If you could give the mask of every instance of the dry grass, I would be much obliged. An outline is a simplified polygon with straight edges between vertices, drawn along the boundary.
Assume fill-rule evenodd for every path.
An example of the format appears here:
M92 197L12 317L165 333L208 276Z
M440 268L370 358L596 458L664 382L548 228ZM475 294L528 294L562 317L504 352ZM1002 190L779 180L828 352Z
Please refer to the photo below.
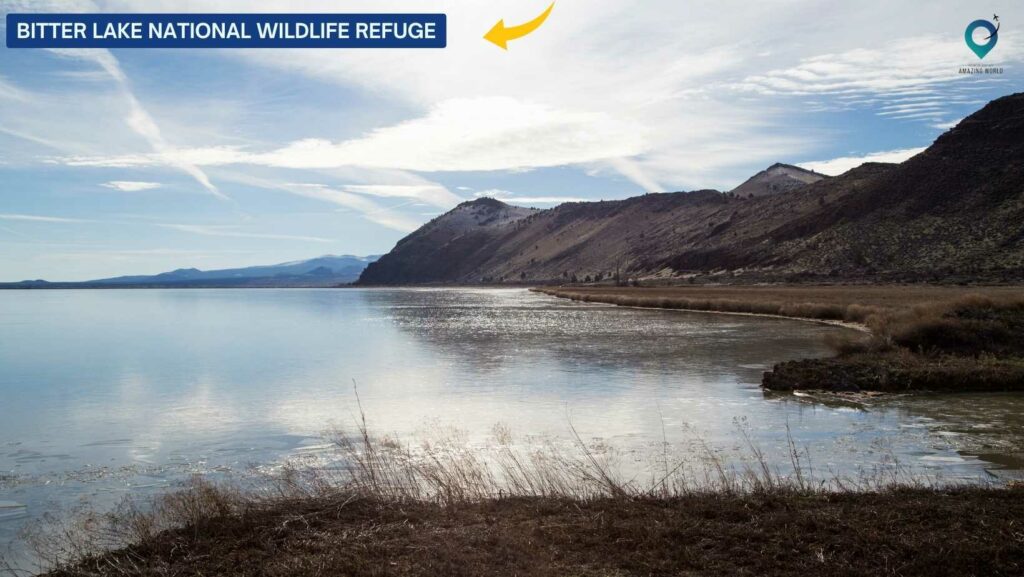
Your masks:
M374 440L361 422L354 435L339 435L336 442L348 466L338 469L290 470L253 490L211 485L199 479L143 508L129 502L114 512L54 525L37 539L53 576L230 575L599 575L922 574L1017 575L1024 566L1024 539L1017 524L1024 515L1024 494L1018 489L976 488L932 488L902 484L898 465L859 480L819 481L791 442L793 472L781 476L748 439L750 466L735 468L722 463L710 450L700 469L684 463L664 463L664 472L643 484L620 480L604 461L580 443L572 455L548 449L524 452L502 443L492 459L456 443L430 444L413 450L392 439ZM494 436L511 441L506 430L498 428Z
M751 313L857 323L868 330L867 334L839 334L826 336L826 344L839 355L835 358L787 361L776 365L763 378L764 387L775 390L823 389L838 392L877 391L887 392L930 391L961 392L1024 391L1024 298L1019 287L922 287L918 286L856 287L837 286L801 287L776 287L576 288L537 289L547 294L582 301L658 308Z
M664 290L652 289L581 290L575 289L535 289L539 292L582 302L594 302L627 306L702 311L731 312L854 322L864 322L869 316L886 312L886 309L855 304L846 306L836 303L766 300L758 298L717 298L683 294L661 295Z
M945 305L974 294L995 301L1020 298L1024 288L1007 286L977 287L915 285L901 286L897 285L877 286L871 285L773 286L709 286L679 287L550 287L535 289L543 293L575 300L632 306L709 311L739 312L865 323L874 315L886 315L915 308L924 304Z
M624 478L603 454L596 454L576 435L571 451L550 445L532 449L518 448L507 428L496 426L490 450L473 449L455 437L410 446L390 438L374 438L363 419L352 434L335 434L340 467L293 467L245 488L195 479L183 489L143 503L128 499L114 511L55 518L35 530L28 540L43 566L51 575L119 575L280 574L428 575L465 564L465 574L551 574L559 565L535 564L535 559L574 559L562 569L587 572L584 551L602 549L619 553L594 558L600 574L615 574L631 562L608 529L616 525L654 532L640 540L647 551L637 567L686 568L671 560L677 547L693 546L680 532L739 543L762 532L772 532L776 546L783 546L785 524L750 517L751 508L767 507L808 519L837 513L832 500L861 501L868 510L904 491L968 497L955 507L970 508L973 500L998 502L1006 490L929 488L892 460L850 477L819 477L809 464L812 459L789 439L790 463L784 470L772 465L740 426L739 434L749 448L745 459L728 464L702 441L703 454L656 463L648 479ZM416 562L423 547L437 547L434 560L424 566ZM725 552L717 549L706 561L712 569L724 562ZM550 542L535 531L544 526L560 528ZM962 535L972 543L997 541L995 532L988 536ZM478 541L482 527L491 527L497 541ZM525 573L510 570L504 563L521 564ZM507 538L513 553L498 546ZM925 518L927 511L915 509L912 514ZM754 553L743 562L760 562ZM857 530L881 531L881 525Z
M907 308L888 311L868 317L865 322L871 333L871 338L854 335L830 335L826 341L839 355L886 352L901 349L928 356L954 355L967 356L991 355L1006 358L1024 357L1024 298L1004 297L1000 299L969 293L951 301L919 304Z
M870 391L890 393L905 393L918 391L958 393L1009 392L1024 392L1024 360L995 358L990 356L968 357L949 355L929 356L910 353L904 349L881 353L850 353L836 358L789 361L776 364L770 372L765 373L762 384L765 388L776 391L809 390L823 390L833 392L851 392Z
M1003 357L1024 357L1024 298L998 300L979 295L969 295L946 305L923 305L915 307L905 314L896 316L885 330L895 344L904 348L926 354L983 355L987 354Z
M559 576L680 575L1019 575L1024 568L1024 551L1018 522L1024 515L1024 491L965 489L948 491L898 490L866 494L820 495L776 494L639 499L603 498L584 502L552 498L511 498L448 506L338 497L299 500L210 519L120 551L55 571L54 576L137 575L216 575L477 576L484 575Z

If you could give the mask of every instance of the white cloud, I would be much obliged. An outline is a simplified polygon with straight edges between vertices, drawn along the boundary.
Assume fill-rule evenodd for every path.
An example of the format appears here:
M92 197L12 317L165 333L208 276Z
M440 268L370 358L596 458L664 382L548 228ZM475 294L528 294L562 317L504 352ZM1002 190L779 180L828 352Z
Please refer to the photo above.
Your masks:
M945 122L936 123L931 126L937 129L943 130L947 130L952 128L956 126L963 119L962 118L958 119Z
M349 192L373 196L389 198L397 197L415 199L444 208L450 208L461 202L462 198L452 193L442 185L434 184L400 185L378 184L371 185L346 185L342 188Z
M108 156L89 156L81 155L49 158L48 162L64 164L71 166L124 168L185 165L204 166L216 166L247 163L252 156L237 146L215 146L211 147L183 148L169 148L161 151Z
M860 156L852 156L836 158L829 160L798 163L801 167L829 175L838 175L867 162L890 163L900 163L925 150L925 147L875 152Z
M663 191L664 189L661 184L652 178L646 171L642 169L640 164L628 158L623 157L619 158L608 159L608 164L631 181L643 188L645 192L650 192Z
M728 181L720 175L731 167L757 161L781 161L805 148L803 137L770 133L770 114L754 115L741 109L717 103L704 103L702 115L685 118L685 125L678 125L678 117L661 124L654 132L640 124L624 124L608 115L562 110L495 97L475 100L455 99L440 104L424 117L376 130L364 136L340 142L317 139L300 140L275 150L259 152L236 146L171 149L160 152L109 156L69 156L53 160L70 166L139 167L185 164L201 167L247 165L307 170L351 167L425 172L446 171L511 171L571 165L590 167L596 175L609 168L649 191L665 190L662 180L715 186Z
M498 199L508 203L521 205L536 204L557 204L569 202L585 202L587 199L579 197L565 196L520 196L510 191L499 189L488 189L476 192L472 195L476 198L488 197Z
M109 181L100 185L100 186L124 192L135 192L155 189L161 187L161 183L140 181Z
M711 88L746 66L748 53L764 49L736 39L762 36L765 31L792 30L788 21L804 15L762 4L744 5L745 20L725 19L719 6L694 6L671 2L635 4L608 1L582 2L560 2L542 32L502 53L479 37L499 18L529 18L527 5L509 2L455 2L447 10L460 16L449 20L450 49L442 51L410 51L400 54L377 51L231 51L224 54L289 74L300 74L406 103L415 113L361 137L339 140L321 138L301 140L246 160L270 166L315 167L346 165L390 167L421 171L521 170L547 167L601 164L614 171L625 168L625 176L647 191L710 177L723 181L722 173L763 152L769 136L774 155L784 156L804 150L807 136L777 138L761 103L722 96ZM738 154L716 158L713 165L696 158L702 148L729 144ZM352 2L345 9L401 9L401 3ZM695 160L681 164L672 160L682 155ZM304 3L299 7L323 9L323 5ZM610 161L632 159L633 164ZM720 33L725 24L730 34Z
M731 84L731 88L766 96L785 95L822 97L826 95L836 97L836 102L818 107L822 110L833 110L850 106L866 106L875 108L877 115L894 119L908 119L932 122L949 114L952 105L969 103L970 95L962 93L981 80L968 78L958 72L967 57L961 34L948 33L941 35L919 35L888 41L876 47L863 47L805 57L796 65L747 76L742 81ZM1001 34L1000 57L1006 62L1019 61L1024 54L1014 34Z
M248 185L266 189L282 191L287 193L330 203L356 211L365 219L385 227L404 232L410 232L419 227L421 223L395 211L391 208L382 206L364 195L335 189L321 183L287 183L259 177L248 173L230 172L221 172L221 178Z
M965 24L958 10L936 8L934 2L869 0L857 5L823 7L810 1L709 3L580 1L562 0L542 30L503 53L479 37L501 16L509 22L528 19L534 9L521 2L448 2L450 48L434 51L240 50L197 53L196 58L228 59L216 65L264 67L296 82L334 83L357 98L339 100L339 109L372 95L374 129L354 135L330 123L245 134L245 146L221 146L229 139L181 139L141 152L122 147L67 153L59 161L76 166L178 166L203 183L205 166L245 165L310 170L361 167L418 171L513 171L556 166L581 166L598 174L618 173L646 191L713 186L728 188L753 164L820 156L813 150L836 145L846 135L841 131L810 129L799 122L806 109L796 111L779 97L812 95L812 110L829 110L839 106L878 106L885 119L943 124L952 98L944 91L955 83L964 90L980 81L955 74L968 52L959 34ZM187 10L318 12L343 9L331 2L269 0L254 8L250 2L192 2ZM387 11L407 8L406 3L350 0L343 11ZM1001 36L998 57L1008 62L1020 60L1020 42L1009 31ZM384 189L352 189L336 185L330 203L353 205L355 201L338 193L385 197ZM180 1L147 1L145 11L182 11ZM265 114L264 101L253 97L251 111L240 95L245 120ZM139 4L117 0L102 5L106 10L139 10ZM155 135L143 116L130 123L149 139Z
M238 231L232 226L215 226L180 224L159 224L160 227L187 233L205 236L240 238L297 241L326 243L335 242L337 240L319 237L275 234L253 233Z
M246 250L192 250L157 248L158 249L94 250L81 250L50 252L41 254L39 258L48 260L81 262L85 261L119 263L130 263L134 266L141 263L148 263L153 261L154 257L168 257L179 258L186 257L190 260L205 260L222 257L226 255L251 255L257 252ZM132 270L130 274L141 274L136 270Z
M157 123L143 105L139 102L131 88L130 84L117 59L108 49L51 49L51 52L64 56L93 62L98 65L112 77L124 93L128 109L124 112L126 123L138 134L143 137L156 152L161 154L174 149L165 139ZM194 164L175 159L171 156L167 163L187 173L209 192L221 199L228 199L209 179L205 173Z
M572 202L585 202L589 200L581 197L559 196L521 196L509 198L508 201L514 204L558 204Z
M583 163L609 158L639 154L645 149L642 127L626 123L601 113L562 109L503 97L457 98L438 103L423 117L376 130L363 137L336 143L315 139L303 140L274 151L251 156L248 161L271 166L295 168L327 168L343 166L377 167L429 172L509 170Z
M105 157L72 157L63 159L69 165L123 167L167 164L174 165L209 166L228 164L248 164L297 169L322 169L344 167L382 168L425 172L510 170L577 164L639 154L645 150L642 127L624 123L603 114L553 108L503 97L452 99L437 104L423 117L375 130L364 136L339 142L317 139L298 140L278 149L264 152L245 151L237 147L220 147L193 149L164 149L155 153Z
M749 76L733 87L763 94L810 94L864 92L889 93L903 89L925 86L938 82L946 82L960 78L957 65L963 58L961 46L945 37L927 36L895 40L880 48L857 48L843 52L823 54L803 58L798 65Z
M299 184L289 183L276 186L295 194L328 202L354 210L370 221L392 229L404 232L411 232L419 227L420 223L389 208L383 207L362 195L336 189L320 184Z
M485 197L494 198L505 198L515 195L510 191L502 189L492 188L479 191L473 193L473 198L481 198Z
M41 222L52 223L78 223L93 222L88 220L83 219L59 217L21 214L0 213L0 220L15 221Z
M9 82L4 77L0 76L0 99L10 100L24 102L31 98L28 92Z

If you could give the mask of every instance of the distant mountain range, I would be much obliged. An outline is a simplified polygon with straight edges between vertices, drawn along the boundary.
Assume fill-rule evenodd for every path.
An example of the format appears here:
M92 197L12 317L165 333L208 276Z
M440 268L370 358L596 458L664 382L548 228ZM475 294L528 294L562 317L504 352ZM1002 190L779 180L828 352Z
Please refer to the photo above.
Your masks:
M133 275L79 282L50 282L42 280L33 280L14 283L0 283L0 288L143 288L174 287L181 288L212 287L330 287L350 283L357 279L368 264L376 260L378 256L326 255L316 258L272 265L204 271L193 268L180 269L155 275Z
M940 137L927 150L901 164L867 164L831 178L790 165L775 164L728 193L711 190L650 194L618 201L566 203L547 210L518 208L490 198L463 203L402 239L393 250L365 269L357 284L486 283L587 281L634 278L675 282L687 280L888 280L893 281L1024 280L1024 93L996 99Z

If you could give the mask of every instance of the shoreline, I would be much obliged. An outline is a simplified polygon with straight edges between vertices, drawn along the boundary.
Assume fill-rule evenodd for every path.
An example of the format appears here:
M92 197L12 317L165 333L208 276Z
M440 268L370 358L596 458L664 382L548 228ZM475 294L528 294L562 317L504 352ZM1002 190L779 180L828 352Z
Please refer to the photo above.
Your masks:
M901 463L884 461L843 477L812 467L811 456L791 443L791 465L768 462L753 443L747 456L731 464L705 445L703 454L651 462L652 478L621 476L576 435L575 451L557 448L542 454L518 450L511 443L488 460L454 446L434 445L428 450L369 435L361 406L362 426L334 439L343 467L287 469L270 477L248 476L234 484L196 480L147 500L118 506L112 511L87 511L85 517L55 527L59 541L50 544L64 554L43 574L55 577L113 577L153 575L273 575L432 576L518 575L522 576L717 575L762 574L799 576L820 574L877 575L899 568L905 574L932 574L936 566L957 574L1015 575L1024 568L1024 545L1017 526L1024 515L1024 484L980 479L947 483L909 474ZM830 323L835 320L731 311L687 310Z
M764 313L689 308L677 308L637 305L622 305L610 302L600 301L583 301L579 302L589 302L599 304L605 304L622 308L650 310L675 311L689 313L702 313L720 315L727 315L801 321L848 329L870 334L870 329L866 324L857 322L823 319L811 317ZM572 300L579 300L554 292L550 292L542 288L531 288L529 292L536 292L559 298L564 298Z
M836 340L829 343L837 354L826 358L787 360L777 363L763 375L761 387L774 392L817 391L829 393L1024 392L1024 300L1003 288L920 290L914 295L909 288L876 286L870 289L834 287L731 287L657 289L637 287L543 287L530 290L558 298L635 308L759 316L815 322L857 330L863 337L859 340Z

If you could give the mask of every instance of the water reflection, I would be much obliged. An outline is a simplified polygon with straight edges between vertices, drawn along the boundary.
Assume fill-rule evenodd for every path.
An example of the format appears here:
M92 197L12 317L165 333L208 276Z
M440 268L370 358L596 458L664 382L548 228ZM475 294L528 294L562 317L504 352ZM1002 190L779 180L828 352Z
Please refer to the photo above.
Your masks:
M894 455L914 470L971 478L1021 468L1024 396L892 398L869 405L829 404L761 393L760 374L778 360L825 355L822 336L844 329L811 323L754 317L628 309L560 300L520 290L268 290L6 291L0 294L0 502L15 502L30 515L56 502L163 486L188 472L238 468L273 461L318 444L325 428L351 425L356 409L352 383L357 381L364 408L374 429L411 438L438 424L457 426L484 443L495 423L506 423L521 435L566 438L569 419L584 436L640 453L659 449L663 439L685 450L697 430L713 446L738 449L737 419L774 460L786 461L786 430L825 467L845 472ZM9 537L14 522L0 515L0 540Z

